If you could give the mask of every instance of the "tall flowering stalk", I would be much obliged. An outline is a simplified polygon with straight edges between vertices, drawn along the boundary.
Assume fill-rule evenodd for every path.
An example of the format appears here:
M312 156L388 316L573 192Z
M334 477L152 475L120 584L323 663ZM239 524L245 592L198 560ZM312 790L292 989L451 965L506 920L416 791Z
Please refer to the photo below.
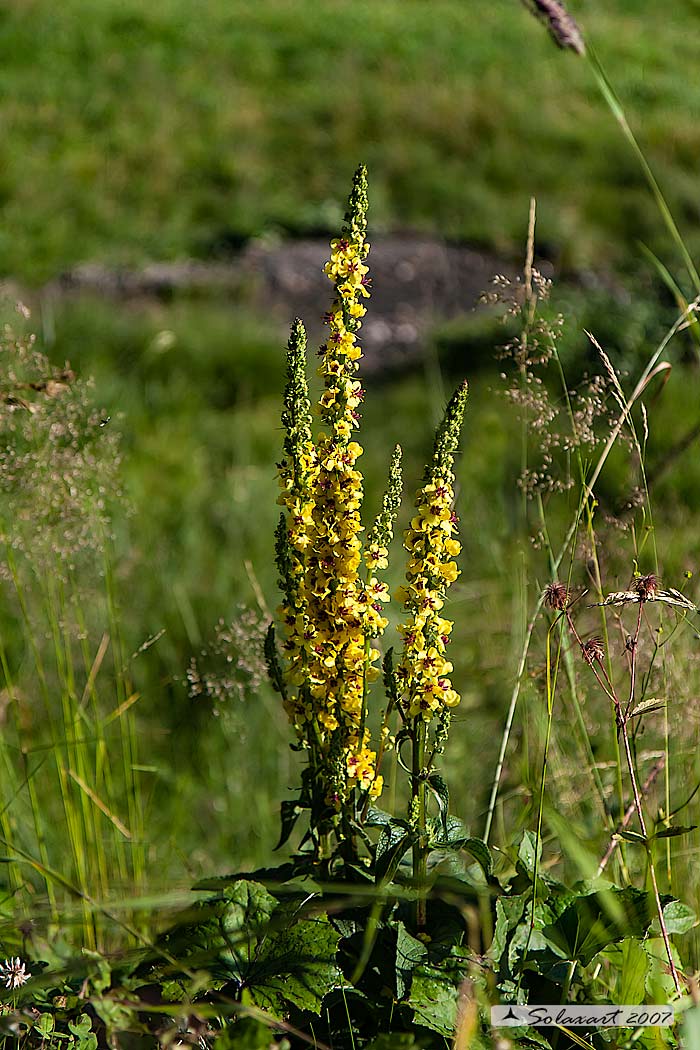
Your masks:
M284 627L283 660L278 657L273 631L268 635L267 656L271 677L308 760L299 801L282 804L283 842L302 809L310 810L310 828L304 841L311 840L316 861L330 861L336 853L350 861L357 860L357 835L370 844L362 825L383 786L379 768L384 751L392 745L388 719L397 709L404 724L400 736L413 742L411 823L397 822L414 847L414 876L424 884L427 851L426 786L443 795L441 779L431 769L447 737L450 711L460 700L448 677L453 668L445 654L453 624L441 615L447 588L458 576L453 466L468 392L464 383L447 406L416 501L417 510L404 537L409 560L400 599L404 605L403 650L395 672L390 651L385 659L384 678L388 696L378 754L371 746L368 724L368 685L379 676L379 651L373 644L388 625L384 610L390 591L379 575L388 565L388 554L401 495L401 449L395 447L382 507L362 547L363 478L357 464L363 450L356 439L363 391L357 375L362 354L357 340L370 292L366 230L367 197L366 170L361 166L356 173L341 238L333 240L325 272L334 287L334 299L324 319L330 332L318 355L323 389L317 408L322 427L315 439L306 372L306 336L301 320L293 323L289 340L283 414L284 458L279 465L282 512L276 534L276 557L283 599L279 612Z
M406 572L406 585L400 588L397 596L403 603L405 618L399 629L403 639L403 648L395 677L398 706L412 744L411 815L416 831L413 859L414 878L421 886L425 881L428 846L426 827L426 797L432 763L446 741L452 709L461 701L448 676L454 668L445 655L453 623L442 615L446 591L459 575L455 559L462 547L455 537L458 519L454 511L454 457L458 447L467 396L467 385L465 381L453 395L436 434L432 459L426 466L422 483L415 500L417 511L404 535L404 545L409 554ZM417 907L417 925L425 926L425 901L420 897ZM431 750L427 752L428 728L434 729Z
M380 674L376 664L380 652L370 644L387 626L382 604L389 600L388 587L374 575L374 570L384 568L401 486L397 460L383 508L364 555L366 572L362 573L361 510L363 495L362 475L355 465L364 450L353 437L360 424L359 406L364 392L356 376L362 355L357 339L369 292L366 231L367 193L366 170L361 166L355 176L342 236L331 243L331 257L324 270L334 286L335 296L325 319L330 333L320 352L318 372L325 384L318 407L322 428L314 443L306 373L306 337L300 320L293 323L288 349L288 366L283 417L285 458L279 466L280 502L285 509L278 526L276 554L284 600L280 612L285 626L285 668L280 667L270 645L267 652L273 680L283 694L285 708L302 747L310 752L303 800L311 809L311 833L319 856L328 855L332 831L340 843L352 841L352 824L362 801L379 796L382 786L366 723L367 685Z

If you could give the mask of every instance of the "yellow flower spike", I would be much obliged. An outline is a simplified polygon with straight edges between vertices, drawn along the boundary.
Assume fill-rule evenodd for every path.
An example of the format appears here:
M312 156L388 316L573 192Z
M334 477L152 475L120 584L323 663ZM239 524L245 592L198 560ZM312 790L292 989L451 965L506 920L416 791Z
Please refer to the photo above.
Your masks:
M409 553L406 574L409 586L401 588L397 594L410 618L399 629L405 642L396 674L407 699L409 717L427 721L459 703L459 697L445 676L453 665L443 657L453 624L440 615L447 587L460 575L457 565L452 559L461 548L457 540L450 539L457 525L452 506L454 496L452 466L459 436L466 398L466 385L455 394L437 431L432 461L426 468L423 483L416 496L416 512L404 537L404 545Z

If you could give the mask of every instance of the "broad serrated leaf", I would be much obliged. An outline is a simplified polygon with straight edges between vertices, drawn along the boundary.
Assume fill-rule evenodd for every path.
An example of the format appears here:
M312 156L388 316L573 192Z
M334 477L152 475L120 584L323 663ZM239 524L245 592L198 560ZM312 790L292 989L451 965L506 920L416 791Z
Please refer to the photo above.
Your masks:
M261 884L247 880L238 880L221 886L218 896L196 904L182 915L181 920L159 937L159 943L167 948L169 954L186 963L189 968L202 968L239 978L254 956L259 936L267 927L278 902Z
M302 811L302 808L297 801L283 800L280 807L281 830L279 839L274 849L275 851L279 849L287 842Z
M410 996L408 1002L413 1009L415 1023L438 1033L446 1038L452 1037L456 1019L458 993L452 982L434 967L418 966L414 972Z
M337 931L342 939L349 938L357 932L358 928L358 920L344 916L331 915L330 920L333 926Z
M255 1003L280 1018L291 1005L319 1015L323 997L342 981L342 974L336 962L337 945L342 937L331 925L326 914L297 922L285 929L267 936L258 958L245 974L244 983Z
M409 933L403 922L399 921L396 926L396 961L395 966L397 999L404 999L410 990L412 977L416 967L426 959L428 953L425 945Z
M461 848L461 844L469 838L469 835L466 824L459 818L453 815L448 815L447 820L447 826L445 839L440 845L456 848Z

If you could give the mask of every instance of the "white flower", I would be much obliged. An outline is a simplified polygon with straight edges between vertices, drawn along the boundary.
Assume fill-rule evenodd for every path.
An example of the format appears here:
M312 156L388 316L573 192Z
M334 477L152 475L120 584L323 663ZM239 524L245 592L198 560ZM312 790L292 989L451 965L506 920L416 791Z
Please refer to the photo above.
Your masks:
M11 989L15 989L20 987L26 983L31 976L31 973L27 971L24 964L18 956L14 958L5 959L4 963L0 963L0 980L4 980L6 988Z

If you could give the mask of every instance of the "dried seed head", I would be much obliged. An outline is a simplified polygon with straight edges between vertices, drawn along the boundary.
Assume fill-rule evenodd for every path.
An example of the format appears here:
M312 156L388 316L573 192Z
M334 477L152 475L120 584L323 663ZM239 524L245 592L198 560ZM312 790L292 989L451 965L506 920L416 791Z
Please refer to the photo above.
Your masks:
M591 638L583 644L581 650L583 659L591 666L596 662L601 664L605 657L605 649L602 640L598 638Z
M651 573L640 577L634 581L633 588L635 592L639 595L642 602L654 598L659 586L659 581L655 574Z
M582 34L578 25L559 0L524 0L527 7L538 17L546 23L552 37L557 45L563 49L570 49L580 55L585 55L585 46Z
M569 593L567 588L562 582L551 582L545 589L543 593L543 600L545 605L549 608L562 611L566 608L569 600Z

